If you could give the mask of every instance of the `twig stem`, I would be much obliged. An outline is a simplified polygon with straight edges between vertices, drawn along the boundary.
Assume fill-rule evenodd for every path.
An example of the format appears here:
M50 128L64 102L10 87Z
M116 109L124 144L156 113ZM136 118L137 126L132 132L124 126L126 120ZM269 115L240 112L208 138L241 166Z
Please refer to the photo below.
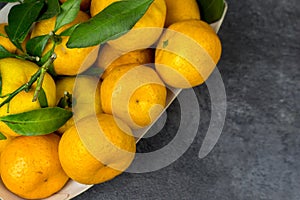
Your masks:
M49 59L44 63L42 67L40 67L36 73L32 75L29 81L21 86L13 92L9 94L1 96L0 98L8 97L0 104L0 108L1 107L4 105L9 103L16 95L22 91L28 92L31 88L31 87L37 80L37 86L35 90L34 96L32 102L33 100L33 102L37 100L39 93L42 87L42 82L43 84L44 77L49 67L54 61L56 59L56 55L54 52Z
M54 52L49 59L47 61L41 68L41 72L37 80L37 86L34 93L34 98L33 96L32 102L35 102L37 99L40 91L42 87L43 81L46 73L49 67L54 61L56 59L56 55Z

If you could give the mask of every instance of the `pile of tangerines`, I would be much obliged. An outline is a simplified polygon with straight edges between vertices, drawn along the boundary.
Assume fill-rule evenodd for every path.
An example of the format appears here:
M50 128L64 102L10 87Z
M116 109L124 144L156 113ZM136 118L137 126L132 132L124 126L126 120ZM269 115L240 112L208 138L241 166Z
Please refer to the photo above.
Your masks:
M213 29L205 22L200 19L200 13L196 0L154 0L145 14L127 34L99 46L69 49L65 46L69 36L63 36L60 44L55 47L56 59L53 64L56 77L46 74L42 86L47 98L48 106L53 107L58 105L62 98L70 97L64 108L73 111L74 116L55 132L50 134L39 136L21 136L13 131L4 123L0 121L0 132L6 136L6 140L0 140L0 172L2 181L9 190L20 197L28 199L38 199L47 197L59 191L69 179L85 184L98 184L112 179L127 169L133 160L136 146L132 130L142 128L151 124L165 108L168 88L188 88L200 85L208 78L221 56L221 43ZM1 88L1 95L10 93L28 81L39 67L32 62L16 58L4 58L0 60ZM9 104L9 113L6 105L0 108L0 116L24 112L40 108L39 102L31 102L33 91L21 91ZM82 0L81 5L81 10L73 22L62 27L58 32L62 32L74 24L86 21L116 0ZM47 34L53 30L56 17L36 23L31 32L31 38L41 35ZM12 53L21 54L5 35L4 24L0 24L0 44ZM85 73L92 69L102 69L103 73L96 75Z

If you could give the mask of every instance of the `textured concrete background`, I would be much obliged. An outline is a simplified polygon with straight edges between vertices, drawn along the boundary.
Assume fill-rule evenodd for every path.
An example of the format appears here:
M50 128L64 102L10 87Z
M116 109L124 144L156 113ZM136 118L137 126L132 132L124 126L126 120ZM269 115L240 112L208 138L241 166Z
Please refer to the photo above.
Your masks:
M219 34L223 44L223 55L218 67L222 75L227 95L227 113L225 125L220 139L211 153L203 159L198 159L198 153L209 123L210 111L210 102L208 92L205 85L195 88L201 111L201 119L198 133L193 143L184 155L170 165L158 171L140 174L125 173L109 182L95 186L75 199L79 200L98 199L163 199L250 200L254 199L273 200L280 200L284 199L295 200L300 199L300 164L299 160L300 152L300 105L300 58L300 7L296 0L251 0L238 1L228 0L229 8L228 13ZM142 140L138 145L138 152L148 152L159 149L168 143L176 133L180 119L179 102L174 102L168 110L168 117L165 127L156 135L150 138Z

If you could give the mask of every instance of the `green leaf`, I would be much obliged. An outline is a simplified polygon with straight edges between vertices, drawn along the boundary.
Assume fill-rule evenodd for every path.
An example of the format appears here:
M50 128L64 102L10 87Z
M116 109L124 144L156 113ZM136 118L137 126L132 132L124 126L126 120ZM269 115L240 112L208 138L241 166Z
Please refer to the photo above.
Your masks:
M57 17L55 26L54 31L55 32L60 28L65 25L73 21L76 17L80 9L80 2L82 1L76 0L69 0L67 1L61 5L61 11L59 15Z
M8 115L6 116L0 117L0 121L4 122L11 129L17 133L21 135L31 136L38 135L42 135L54 132L63 125L66 121L72 117L72 112L61 108L55 107L48 107L21 113L17 114Z
M0 132L0 140L6 140L8 138Z
M23 0L23 3L33 3L38 0ZM19 0L19 2L20 2L20 1Z
M52 63L48 68L47 72L54 78L58 76L55 71L54 69L54 65Z
M48 41L49 40L51 36L47 34L47 35L38 36L31 39L27 42L26 46L26 50L30 55L37 56L41 57L45 47L47 45Z
M224 0L197 0L199 7L200 7L201 19L207 22L208 23L212 23L218 21L222 16L224 9L225 5Z
M38 21L39 21L51 18L55 16L60 13L60 5L58 0L48 0L46 6L45 5L46 9L45 12L39 17Z
M166 48L168 46L169 42L169 40L165 40L164 42L163 40L163 48Z
M21 45L20 45L24 40L28 34L32 25L38 17L44 5L44 1L36 1L33 3L24 3L13 6L10 11L8 15L8 26L4 27L7 34L10 39L15 45L17 48L22 49Z
M54 65L52 63L48 68L47 73L48 71L48 75L49 73L53 78L57 77L57 75L54 69Z
M48 107L48 103L47 98L45 92L43 88L41 88L41 89L38 96L38 100L40 104L41 108L45 108Z
M105 42L109 40L114 39L128 32L145 13L153 1L154 0L124 0L113 3L102 11L86 22L82 23L78 26L75 29L71 35L67 44L67 47L72 48L78 48L83 47L94 46Z
M11 53L7 50L1 45L0 46L0 59L8 57L16 57L16 55Z

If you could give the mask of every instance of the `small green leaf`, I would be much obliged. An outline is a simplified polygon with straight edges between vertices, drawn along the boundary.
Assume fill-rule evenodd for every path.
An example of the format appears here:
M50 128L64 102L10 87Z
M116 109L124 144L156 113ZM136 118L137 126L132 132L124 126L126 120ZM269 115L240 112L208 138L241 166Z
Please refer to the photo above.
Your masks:
M38 36L31 39L27 42L26 46L26 50L30 55L37 56L41 57L45 47L47 45L49 38L50 40L50 35L41 35L43 36Z
M6 140L8 138L0 132L0 140Z
M41 88L41 89L38 96L38 100L40 104L41 109L42 108L44 108L48 107L48 103L47 98L45 92L43 88Z
M80 2L82 1L74 0L69 0L67 1L61 5L61 11L59 15L57 17L55 26L54 31L55 32L60 28L65 25L73 21L76 17L80 9Z
M8 57L16 57L16 55L11 53L7 50L1 45L0 46L0 59Z
M165 40L164 42L163 40L163 48L166 48L168 46L169 40Z
M71 35L67 44L67 47L72 48L78 48L98 45L112 39L114 39L128 32L145 13L151 4L152 4L153 0L124 0L113 3L102 11L86 22L82 23L78 26L75 29Z
M8 15L8 26L4 27L7 34L10 39L15 45L17 48L22 49L21 45L20 45L24 40L28 34L32 25L38 17L44 5L44 1L36 1L33 3L24 3L13 6L10 11Z
M51 18L55 16L60 13L60 5L58 0L48 0L46 6L45 5L46 9L45 12L39 17L38 21L39 21Z
M215 22L221 18L224 10L225 5L224 0L197 0L199 7L200 7L201 19L207 22L207 23L211 23Z
M0 117L0 121L4 122L11 129L17 133L21 135L31 136L36 135L42 135L54 132L63 125L66 121L72 117L72 112L61 108L55 107L46 107L48 108L43 108L22 113L9 115Z
M52 63L48 68L47 72L54 78L58 76L55 71L54 69L54 65Z

